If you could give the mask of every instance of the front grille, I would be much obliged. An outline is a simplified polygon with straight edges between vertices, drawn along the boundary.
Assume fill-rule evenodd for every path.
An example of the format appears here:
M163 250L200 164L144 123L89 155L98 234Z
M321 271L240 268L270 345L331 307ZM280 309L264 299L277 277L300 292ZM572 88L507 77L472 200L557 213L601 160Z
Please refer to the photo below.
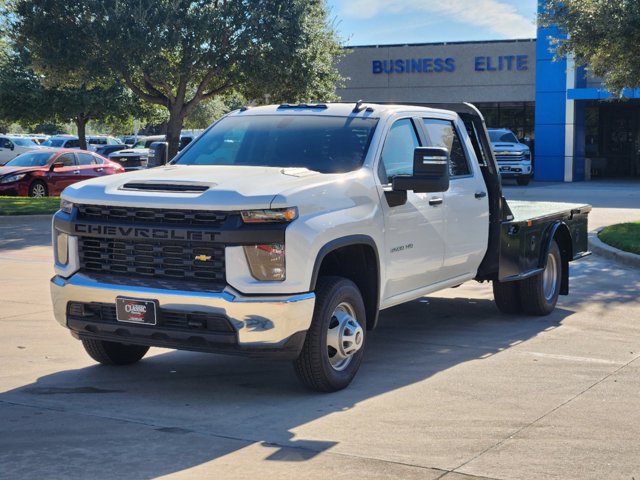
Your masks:
M120 164L126 168L130 168L141 167L142 165L141 156L113 156L109 159Z
M496 153L496 160L499 162L523 162L521 161L529 160L528 156L526 156L523 154L516 154L518 155L510 154L504 154Z
M209 211L160 209L110 206L78 205L78 219L87 220L114 221L119 223L136 224L160 224L203 225L215 227L220 226L227 219L227 214L223 212Z
M187 330L205 330L209 332L228 333L232 333L235 331L229 320L225 315L206 312L193 311L193 312L160 308L157 312L157 325L165 328ZM67 316L77 319L94 322L118 324L115 304L101 303L92 303L70 302L67 308Z
M199 244L188 241L136 240L123 239L125 240L103 239L91 237L78 237L80 266L83 271L105 274L128 275L191 281L204 281L222 284L225 280L225 263L224 246L217 244Z

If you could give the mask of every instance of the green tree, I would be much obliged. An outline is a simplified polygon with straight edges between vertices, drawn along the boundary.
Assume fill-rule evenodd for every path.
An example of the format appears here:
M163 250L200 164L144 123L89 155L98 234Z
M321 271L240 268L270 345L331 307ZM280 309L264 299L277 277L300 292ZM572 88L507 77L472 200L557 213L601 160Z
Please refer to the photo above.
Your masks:
M88 121L100 119L124 119L137 112L143 114L144 110L137 99L133 97L128 89L117 82L108 88L95 87L85 88L81 86L61 88L47 86L46 78L30 69L27 55L14 52L7 54L4 60L0 60L0 118L9 122L18 122L24 126L50 121L66 123L73 122L76 126L81 147L86 149L86 126Z
M147 102L165 107L168 111L167 134L170 155L176 154L183 121L200 103L234 89L249 98L260 98L269 93L274 101L294 101L335 98L335 85L341 78L333 65L342 52L335 30L327 21L327 10L324 0L14 0L16 16L14 32L19 44L32 53L36 70L61 86L76 82L103 84L114 75L122 79L136 95Z
M594 0L547 0L545 13L541 15L539 20L542 26L557 25L564 36L554 39L557 46L557 54L562 57L570 53L574 54L578 64L587 65L590 72L594 75L602 78L606 87L615 94L620 95L625 87L640 87L640 57L637 51L640 40L640 2L628 0L620 1Z

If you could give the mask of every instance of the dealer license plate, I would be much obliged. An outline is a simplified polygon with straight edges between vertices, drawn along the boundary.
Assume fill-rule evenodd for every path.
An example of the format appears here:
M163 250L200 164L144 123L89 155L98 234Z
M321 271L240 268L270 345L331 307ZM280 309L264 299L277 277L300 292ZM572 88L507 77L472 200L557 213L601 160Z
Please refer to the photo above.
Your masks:
M157 321L157 309L158 305L156 300L135 299L124 297L116 297L116 317L119 322L123 322L141 324L156 325Z

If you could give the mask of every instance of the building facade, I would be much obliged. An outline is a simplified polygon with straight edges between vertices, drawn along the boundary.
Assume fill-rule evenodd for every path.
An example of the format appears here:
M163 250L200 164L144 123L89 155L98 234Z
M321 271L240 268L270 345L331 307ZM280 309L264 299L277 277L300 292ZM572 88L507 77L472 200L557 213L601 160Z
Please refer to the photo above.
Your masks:
M607 178L640 178L640 89L625 91L625 99L612 100L598 79L589 77L584 68L577 68L571 59L555 60L549 38L558 36L556 29L540 28L536 39L480 42L465 42L351 47L337 68L346 79L344 88L337 90L343 101L356 101L410 103L438 103L471 102L481 110L489 127L509 128L531 145L534 153L535 179L541 181L580 181L598 177Z

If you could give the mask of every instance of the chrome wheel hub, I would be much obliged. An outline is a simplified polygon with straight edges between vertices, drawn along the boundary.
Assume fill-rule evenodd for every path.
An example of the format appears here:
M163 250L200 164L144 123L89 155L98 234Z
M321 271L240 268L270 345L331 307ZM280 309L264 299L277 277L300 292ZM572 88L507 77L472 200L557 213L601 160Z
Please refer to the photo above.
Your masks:
M45 186L39 183L35 185L34 186L32 190L32 196L35 197L44 197L46 192L45 191Z
M556 290L558 278L557 277L558 266L555 255L549 254L547 260L547 264L543 272L543 288L544 296L547 301L551 301L553 298Z
M333 368L338 371L344 370L348 366L352 359L354 354L358 352L362 347L364 343L364 332L357 319L353 308L350 304L343 302L336 307L331 317L327 334L327 351L330 363Z

